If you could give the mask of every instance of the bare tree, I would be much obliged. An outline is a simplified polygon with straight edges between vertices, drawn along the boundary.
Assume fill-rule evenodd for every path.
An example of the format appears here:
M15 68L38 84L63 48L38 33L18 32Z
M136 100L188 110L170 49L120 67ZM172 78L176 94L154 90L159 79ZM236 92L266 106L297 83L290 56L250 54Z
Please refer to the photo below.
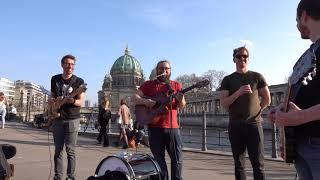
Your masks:
M195 89L191 90L191 92L186 94L186 97L189 98L204 97L208 96L219 87L224 76L228 74L227 73L223 71L209 70L200 76L196 76L194 73L189 75L185 74L185 75L178 76L175 80L183 84L183 88L186 88L193 85L202 80L207 79L210 81L209 86L200 88L201 89Z
M185 75L178 76L176 79L176 81L180 82L182 84L183 88L186 88L192 85L201 80L201 77L196 76L194 73L190 75L185 74Z
M216 91L219 87L221 83L221 82L223 79L227 74L225 71L209 70L203 74L202 77L204 79L208 79L210 82L210 86L209 84L210 91Z

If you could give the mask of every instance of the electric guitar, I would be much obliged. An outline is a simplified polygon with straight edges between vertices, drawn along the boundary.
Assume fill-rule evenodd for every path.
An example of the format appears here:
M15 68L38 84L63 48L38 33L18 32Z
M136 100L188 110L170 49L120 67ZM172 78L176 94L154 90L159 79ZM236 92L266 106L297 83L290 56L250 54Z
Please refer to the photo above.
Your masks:
M48 121L45 126L49 126L52 122L54 120L60 117L60 113L58 111L63 104L67 103L67 98L73 98L81 93L86 91L86 84L82 84L76 89L70 93L70 95L66 97L62 96L60 96L56 98L49 101L48 108Z
M149 108L144 105L136 105L135 108L136 119L142 126L151 123L154 119L155 117L166 112L167 111L166 106L168 106L170 102L170 97L168 97L165 93L161 93L157 95L152 97L143 97L146 98L151 99L157 102L155 106L151 108ZM195 88L201 88L206 86L209 84L209 80L203 80L191 86L180 91L183 94Z
M311 81L316 74L316 66L317 60L315 55L315 51L320 45L319 41L314 44L307 50L304 53L299 59L294 66L292 75L290 77L288 83L288 88L285 99L283 111L287 112L289 108L289 102L294 100L299 91L302 86L308 85L308 81ZM295 161L296 155L295 147L296 143L296 137L293 126L285 126L280 129L280 143L281 143L280 147L281 155L285 162L289 163L293 163Z

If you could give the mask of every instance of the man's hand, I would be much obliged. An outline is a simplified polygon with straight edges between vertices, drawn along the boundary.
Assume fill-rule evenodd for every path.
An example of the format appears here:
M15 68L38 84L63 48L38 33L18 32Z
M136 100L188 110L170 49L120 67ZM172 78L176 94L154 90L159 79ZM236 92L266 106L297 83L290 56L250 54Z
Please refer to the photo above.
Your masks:
M280 126L296 126L305 123L305 120L304 113L300 111L301 109L296 105L292 102L289 102L288 108L288 112L283 112L284 106L284 104L282 103L278 106L269 111L269 118L271 122L276 124Z
M239 88L237 92L239 96L243 95L244 94L251 94L252 92L250 85L248 84L249 85L244 85Z
M177 93L175 97L176 97L177 101L181 102L184 97L184 94L180 92L178 93Z
M71 97L65 97L66 101L65 99L66 103L73 104L75 103L75 99Z
M146 99L145 101L145 105L149 108L151 108L156 105L157 102L151 99Z

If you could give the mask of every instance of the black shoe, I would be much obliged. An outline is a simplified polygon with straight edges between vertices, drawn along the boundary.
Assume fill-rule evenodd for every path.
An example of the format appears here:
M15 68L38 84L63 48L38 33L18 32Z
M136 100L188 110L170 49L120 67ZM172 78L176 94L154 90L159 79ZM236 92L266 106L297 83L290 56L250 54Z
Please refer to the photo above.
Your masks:
M101 141L97 140L96 143L98 145L102 144L101 143Z
M130 147L127 145L123 145L122 149L123 148L124 149L128 149Z
M120 143L118 142L114 142L114 146L117 147L119 147Z
M75 178L68 177L64 180L75 180Z
M0 149L1 147L6 159L9 159L15 156L16 155L16 151L17 151L15 146L7 144L1 144L0 147Z
M103 147L109 147L109 144L104 144Z

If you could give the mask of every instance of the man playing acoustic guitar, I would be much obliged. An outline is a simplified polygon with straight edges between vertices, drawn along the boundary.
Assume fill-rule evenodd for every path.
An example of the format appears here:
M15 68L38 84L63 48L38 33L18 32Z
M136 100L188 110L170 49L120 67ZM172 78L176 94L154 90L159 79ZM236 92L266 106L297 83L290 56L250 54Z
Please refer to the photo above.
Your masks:
M285 128L293 128L294 144L294 157L293 161L297 170L298 175L301 180L320 180L320 94L319 96L320 88L320 63L320 0L301 0L297 8L297 14L296 19L297 23L297 27L300 32L302 39L309 39L313 42L310 47L302 56L295 65L289 82L293 81L294 77L299 76L299 81L296 83L291 83L289 90L291 93L288 103L285 103L270 111L269 116L271 121ZM283 113L282 109L287 109L287 111ZM309 67L308 61L312 62ZM307 69L307 72L302 72Z
M75 95L69 95L71 94L84 84L84 80L74 75L73 74L74 68L76 60L74 56L70 55L65 55L61 60L61 65L63 70L63 74L54 75L51 79L51 95L53 99L49 102L54 102L60 106L58 110L59 114L59 117L53 120L52 125L55 148L54 161L54 167L55 171L54 180L61 180L63 175L63 149L65 144L66 150L68 163L67 168L67 180L74 180L75 178L76 157L75 152L75 148L79 126L80 120L80 108L83 103L85 96L84 91L79 91L79 94ZM57 101L64 102L59 104L60 103ZM54 108L48 108L53 110Z
M182 90L182 85L180 83L170 80L171 72L171 67L169 61L165 60L158 62L156 69L157 79L148 81L143 84L137 91L133 96L133 100L136 105L144 105L150 109L156 106L162 106L156 101L151 99L151 97L159 96L163 96L168 99L172 94L175 98L172 99L171 103L165 104L165 110L160 113L155 117L151 121L148 125L149 140L151 152L153 153L154 157L160 166L161 170L161 180L168 180L168 172L166 163L165 158L165 151L166 149L171 159L171 180L178 180L182 179L181 175L182 167L182 143L181 139L177 114L179 108L183 108L185 106L186 102L182 93L178 93Z

